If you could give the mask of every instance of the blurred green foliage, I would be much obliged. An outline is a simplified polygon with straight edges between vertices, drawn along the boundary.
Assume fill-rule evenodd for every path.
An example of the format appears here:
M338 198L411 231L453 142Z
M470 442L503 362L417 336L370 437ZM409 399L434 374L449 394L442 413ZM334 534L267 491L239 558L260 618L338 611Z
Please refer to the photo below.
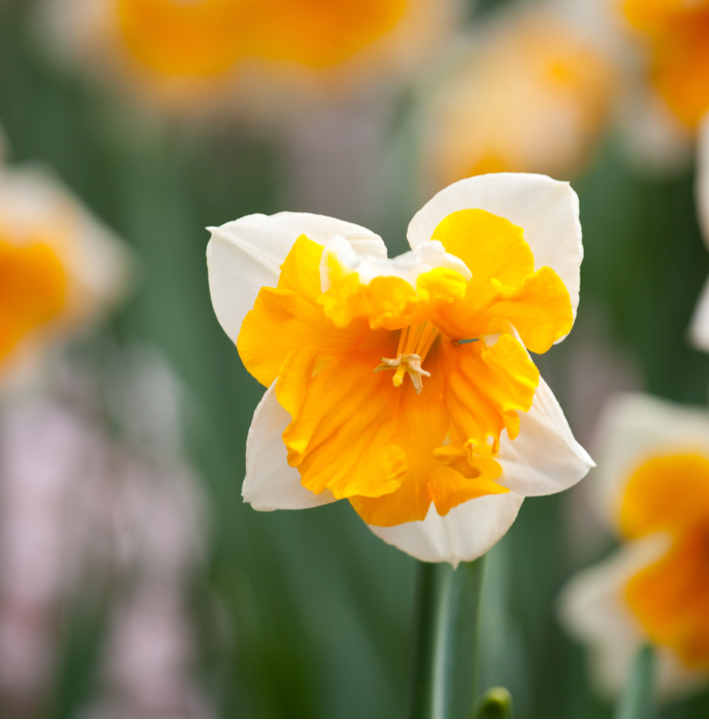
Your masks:
M191 395L187 434L190 456L203 476L212 511L211 558L204 574L195 578L191 604L201 631L200 676L224 716L402 717L405 711L415 561L374 537L345 502L304 512L257 513L241 502L246 432L262 389L243 369L235 349L217 323L210 303L204 254L208 235L204 228L253 212L273 213L283 208L287 176L277 139L256 130L225 124L206 129L145 114L88 82L50 67L30 41L25 18L33 3L15 0L0 5L0 120L8 132L12 162L37 161L48 164L107 223L137 248L145 264L137 297L114 319L108 331L120 341L144 338L161 346ZM628 168L615 137L609 138L585 176L573 184L580 194L586 253L582 276L582 297L577 332L544 359L562 406L568 389L567 363L592 316L602 315L612 343L638 366L647 390L672 399L706 403L709 378L709 358L689 348L685 330L709 266L694 215L691 173L672 179L650 179ZM564 637L555 620L554 605L558 590L579 564L565 540L567 496L528 499L509 535L490 553L483 621L483 687L502 685L511 689L518 717L609 717L612 708L595 698L587 682L583 651ZM62 662L56 689L46 708L47 716L68 717L79 713L95 681L96 659L101 643L101 602L67 613L62 630ZM664 709L667 716L707 716L709 695ZM389 218L373 230L404 238L406 221Z

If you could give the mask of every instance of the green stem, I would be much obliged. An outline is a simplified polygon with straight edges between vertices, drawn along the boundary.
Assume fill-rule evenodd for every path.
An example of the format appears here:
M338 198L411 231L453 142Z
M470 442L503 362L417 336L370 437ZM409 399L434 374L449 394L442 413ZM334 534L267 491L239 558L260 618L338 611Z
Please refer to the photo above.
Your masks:
M616 718L654 718L655 703L654 688L655 664L655 655L653 647L650 643L646 643L638 649L628 681L623 693L620 697L616 711Z
M419 563L411 694L411 718L450 718L471 717L476 707L478 692L478 637L480 606L484 566L484 556L474 562L460 563L456 571L447 563Z

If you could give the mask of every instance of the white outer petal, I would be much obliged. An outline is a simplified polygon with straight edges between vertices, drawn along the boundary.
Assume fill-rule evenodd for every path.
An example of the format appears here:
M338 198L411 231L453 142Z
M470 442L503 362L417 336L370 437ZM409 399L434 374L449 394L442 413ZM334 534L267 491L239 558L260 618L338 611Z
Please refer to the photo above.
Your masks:
M646 632L625 601L624 592L630 578L665 554L672 539L664 534L656 534L627 544L608 559L582 571L572 578L562 591L558 604L559 619L568 633L591 648L591 673L595 685L601 693L611 698L618 695L625 688L638 646L647 639ZM658 665L657 686L661 697L676 696L707 681L704 673L686 668L671 649L656 646Z
M697 143L697 173L695 189L695 198L699 222L705 242L709 247L709 114L707 114L700 125ZM689 330L693 343L702 350L709 351L709 279L703 289L694 311Z
M543 175L520 173L500 173L477 176L456 182L438 193L413 217L408 229L408 239L412 249L429 241L437 225L449 214L464 209L479 208L507 219L524 230L524 237L535 256L535 270L548 265L559 275L569 292L575 318L579 300L580 268L583 257L578 196L568 183L557 181Z
M481 556L500 540L514 522L524 498L513 492L496 495L488 495L470 500L454 508L444 517L440 516L432 503L425 520L406 523L391 527L368 526L376 535L417 559L427 562L449 562L455 567L461 561L471 561Z
M703 287L693 313L689 328L690 337L694 345L700 349L709 352L709 278Z
M460 273L467 281L473 276L465 263L455 256L447 253L440 242L434 241L427 243L394 258L382 258L370 255L358 255L352 243L342 236L336 236L327 243L322 257L320 269L322 290L327 291L330 286L330 277L329 260L334 257L336 263L347 274L357 274L360 284L367 285L376 277L397 277L404 280L416 289L418 276L437 268L446 268Z
M709 247L709 112L704 117L700 125L697 141L697 173L695 191L695 196L699 218L700 225L703 232L705 242Z
M311 240L324 246L335 234L347 238L356 254L366 254L386 259L386 247L380 237L363 227L329 217L306 213L283 212L273 215L253 214L208 230L213 234L206 250L211 296L217 318L230 338L236 342L244 317L252 308L261 286L277 286L281 266L291 248L300 235L304 234Z
M594 483L599 516L618 529L622 497L631 474L644 462L656 456L688 452L701 454L709 458L709 412L703 409L677 404L642 394L622 394L608 402L599 421L599 464Z
M565 490L581 480L595 464L584 448L576 441L560 406L553 393L541 377L531 408L527 413L520 412L520 433L514 441L509 441L506 430L501 434L500 452L497 458L503 469L503 475L497 480L500 484L524 496L547 495Z
M334 502L335 498L328 489L318 495L303 487L298 470L288 465L286 448L282 438L282 433L291 420L289 413L281 407L276 398L275 382L268 389L256 409L248 434L246 450L246 476L242 490L243 499L252 505L255 510L266 511L281 509L304 509Z

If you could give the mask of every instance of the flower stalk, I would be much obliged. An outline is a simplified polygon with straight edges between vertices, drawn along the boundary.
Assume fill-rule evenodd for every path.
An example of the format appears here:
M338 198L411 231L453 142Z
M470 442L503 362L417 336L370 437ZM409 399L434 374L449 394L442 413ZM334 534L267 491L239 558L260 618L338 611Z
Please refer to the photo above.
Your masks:
M410 716L414 718L442 718L471 717L476 706L478 694L478 644L480 605L483 582L485 556L471 562L461 562L455 570L447 563L419 563L418 569L412 675Z
M638 649L627 685L619 700L616 712L616 718L650 718L655 717L654 678L655 674L655 655L653 646L649 643L645 643Z

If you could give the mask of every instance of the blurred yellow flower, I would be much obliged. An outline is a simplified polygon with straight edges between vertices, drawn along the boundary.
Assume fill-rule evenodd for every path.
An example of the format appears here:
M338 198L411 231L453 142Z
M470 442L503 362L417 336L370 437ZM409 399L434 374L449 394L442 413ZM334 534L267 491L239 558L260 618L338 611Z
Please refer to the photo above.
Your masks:
M121 242L83 208L57 180L38 168L6 169L0 169L0 371L5 379L16 374L28 373L51 345L72 335L94 322L107 308L125 293L129 282L131 258Z
M422 560L458 562L480 556L505 533L515 517L524 496L561 491L584 476L593 462L572 436L561 409L526 351L544 352L570 332L577 307L582 253L577 197L568 185L543 176L502 174L465 179L436 195L410 222L408 237L413 250L389 260L382 239L364 228L323 216L302 214L252 215L214 229L208 250L210 284L216 315L237 346L245 366L268 390L256 411L249 435L244 498L257 509L304 508L346 498L375 533Z
M630 24L647 39L651 57L649 73L651 81L676 116L690 128L695 128L709 109L709 0L623 0L623 10Z
M505 14L489 27L481 27L468 42L469 47L460 57L455 68L443 82L431 106L428 130L428 164L438 186L475 174L504 171L542 172L557 177L569 177L581 169L607 123L615 88L615 72L609 59L598 46L562 17L546 9L525 11Z
M709 667L709 557L706 550L709 539L709 413L640 395L630 395L617 398L607 411L602 426L604 438L597 481L599 508L621 541L621 548L610 558L582 572L569 583L562 596L561 613L570 632L593 647L593 673L600 689L610 695L619 692L626 682L635 651L641 643L650 640L657 646L659 665L658 685L662 696L677 694L708 679Z
M313 90L315 86L337 93L366 80L371 81L420 63L446 34L457 13L458 0L364 0L354 3L343 0L86 0L50 0L44 4L42 18L45 36L54 39L68 56L98 62L100 68L128 81L151 100L161 100L193 111L196 97L223 104L242 85L249 93L264 94L263 82L273 83L282 90L293 83L300 89Z

